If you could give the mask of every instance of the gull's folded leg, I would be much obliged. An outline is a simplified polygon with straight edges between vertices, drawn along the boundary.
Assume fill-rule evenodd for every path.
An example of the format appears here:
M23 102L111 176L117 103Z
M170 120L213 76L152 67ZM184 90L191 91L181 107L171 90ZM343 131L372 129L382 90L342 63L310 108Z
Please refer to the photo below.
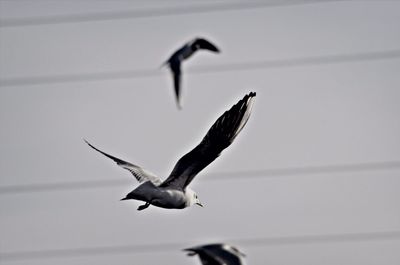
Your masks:
M141 205L136 209L139 211L143 210L149 207L150 205L150 203L146 202L146 204L142 205Z

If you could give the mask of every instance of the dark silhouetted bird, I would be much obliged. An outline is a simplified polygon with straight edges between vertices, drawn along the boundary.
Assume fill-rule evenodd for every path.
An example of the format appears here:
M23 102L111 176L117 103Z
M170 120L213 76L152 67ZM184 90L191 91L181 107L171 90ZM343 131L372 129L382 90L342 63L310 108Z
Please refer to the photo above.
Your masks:
M248 121L256 94L255 92L251 92L242 99L230 109L221 115L209 130L201 142L191 151L179 159L168 178L164 181L138 166L110 155L98 149L85 140L88 145L99 152L113 160L120 166L130 171L133 175L141 184L135 189L128 194L122 200L134 199L144 201L144 205L139 206L138 210L142 210L152 205L164 208L182 209L195 204L202 206L197 195L194 191L187 187L196 175L219 156L222 151L230 145Z
M193 256L198 255L200 260L203 265L239 265L243 264L241 258L245 256L242 252L240 252L237 248L227 244L208 244L210 245L205 245L184 249L184 251L187 251L189 256Z
M213 44L206 40L202 38L195 38L195 39L187 43L182 47L172 54L172 56L163 64L168 64L171 70L173 76L174 86L178 108L181 109L181 76L182 74L181 69L181 65L182 61L188 58L194 54L197 50L201 49L208 50L217 53L221 51Z

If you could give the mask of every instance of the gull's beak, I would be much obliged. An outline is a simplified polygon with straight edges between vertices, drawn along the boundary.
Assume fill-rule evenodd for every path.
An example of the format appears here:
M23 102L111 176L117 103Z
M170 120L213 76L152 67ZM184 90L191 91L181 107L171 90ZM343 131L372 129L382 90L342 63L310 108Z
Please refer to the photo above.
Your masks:
M197 206L204 207L203 204L202 204L199 202L195 204L199 205Z

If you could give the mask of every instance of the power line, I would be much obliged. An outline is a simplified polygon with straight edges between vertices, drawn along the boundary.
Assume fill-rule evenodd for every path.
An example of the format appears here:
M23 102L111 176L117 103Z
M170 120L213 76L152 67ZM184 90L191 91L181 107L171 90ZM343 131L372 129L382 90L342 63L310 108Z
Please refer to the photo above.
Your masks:
M302 57L286 59L257 61L253 62L243 62L215 65L210 65L188 69L187 73L192 74L202 74L236 71L247 71L261 69L286 68L291 67L307 66L328 64L343 63L384 60L396 59L400 58L400 49L393 50L366 52L346 54ZM21 77L5 79L0 79L0 87L9 86L22 86L60 83L83 82L98 81L124 79L131 79L149 77L161 76L164 72L154 69L138 69L140 70L105 72L82 74L53 75L30 77Z
M358 242L368 241L389 240L400 240L400 231L384 231L382 232L354 233L331 234L313 235L290 236L282 237L258 238L241 239L235 240L230 241L249 246L274 246L278 245L299 244L327 243L335 243Z
M149 253L173 251L177 251L194 244L190 242L184 242L180 243L174 242L169 243L146 244L130 245L123 245L91 247L70 248L60 249L50 249L31 251L20 251L0 253L0 259L4 261L28 260L35 259L62 258L107 255L130 254ZM231 242L241 246L251 247L272 246L299 244L330 243L364 242L388 240L400 240L400 231L394 231L351 233L331 234L309 235L274 237L246 238L223 240L226 242Z
M123 79L133 79L138 78L160 76L162 72L152 69L150 70L137 70L129 71L107 72L96 73L80 74L54 75L31 77L22 77L6 79L0 79L0 87L7 86L14 86L37 85L45 84L62 83L80 82L95 81L114 80Z
M130 19L138 19L142 18L175 16L180 15L200 14L220 12L257 9L259 8L277 7L310 4L316 4L336 2L348 2L353 0L290 0L286 1L277 1L273 2L261 1L245 2L208 4L192 6L180 6L142 9L125 11L103 12L82 14L60 15L22 18L10 18L0 20L0 27L12 27L31 26L72 23L76 23L100 21L104 21Z
M254 178L265 178L291 176L324 174L364 172L374 171L400 169L400 161L387 161L383 162L371 162L365 163L343 164L317 166L297 167L242 171L213 173L208 174L202 181L234 180ZM130 183L130 179L115 179L111 180L93 180L69 182L32 184L28 184L0 186L0 195L9 194L16 194L38 192L45 192L62 191L97 188L126 185Z

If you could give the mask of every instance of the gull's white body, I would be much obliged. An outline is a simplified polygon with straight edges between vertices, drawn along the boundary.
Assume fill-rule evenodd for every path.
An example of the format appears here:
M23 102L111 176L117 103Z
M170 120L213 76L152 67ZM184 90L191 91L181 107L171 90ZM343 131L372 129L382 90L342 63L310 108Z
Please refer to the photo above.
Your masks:
M194 198L194 191L189 188L187 188L183 191L171 188L167 188L159 187L154 184L150 181L147 181L139 186L128 194L125 199L133 199L143 201L155 206L163 208L172 209L182 209L190 206L196 203L201 203Z

